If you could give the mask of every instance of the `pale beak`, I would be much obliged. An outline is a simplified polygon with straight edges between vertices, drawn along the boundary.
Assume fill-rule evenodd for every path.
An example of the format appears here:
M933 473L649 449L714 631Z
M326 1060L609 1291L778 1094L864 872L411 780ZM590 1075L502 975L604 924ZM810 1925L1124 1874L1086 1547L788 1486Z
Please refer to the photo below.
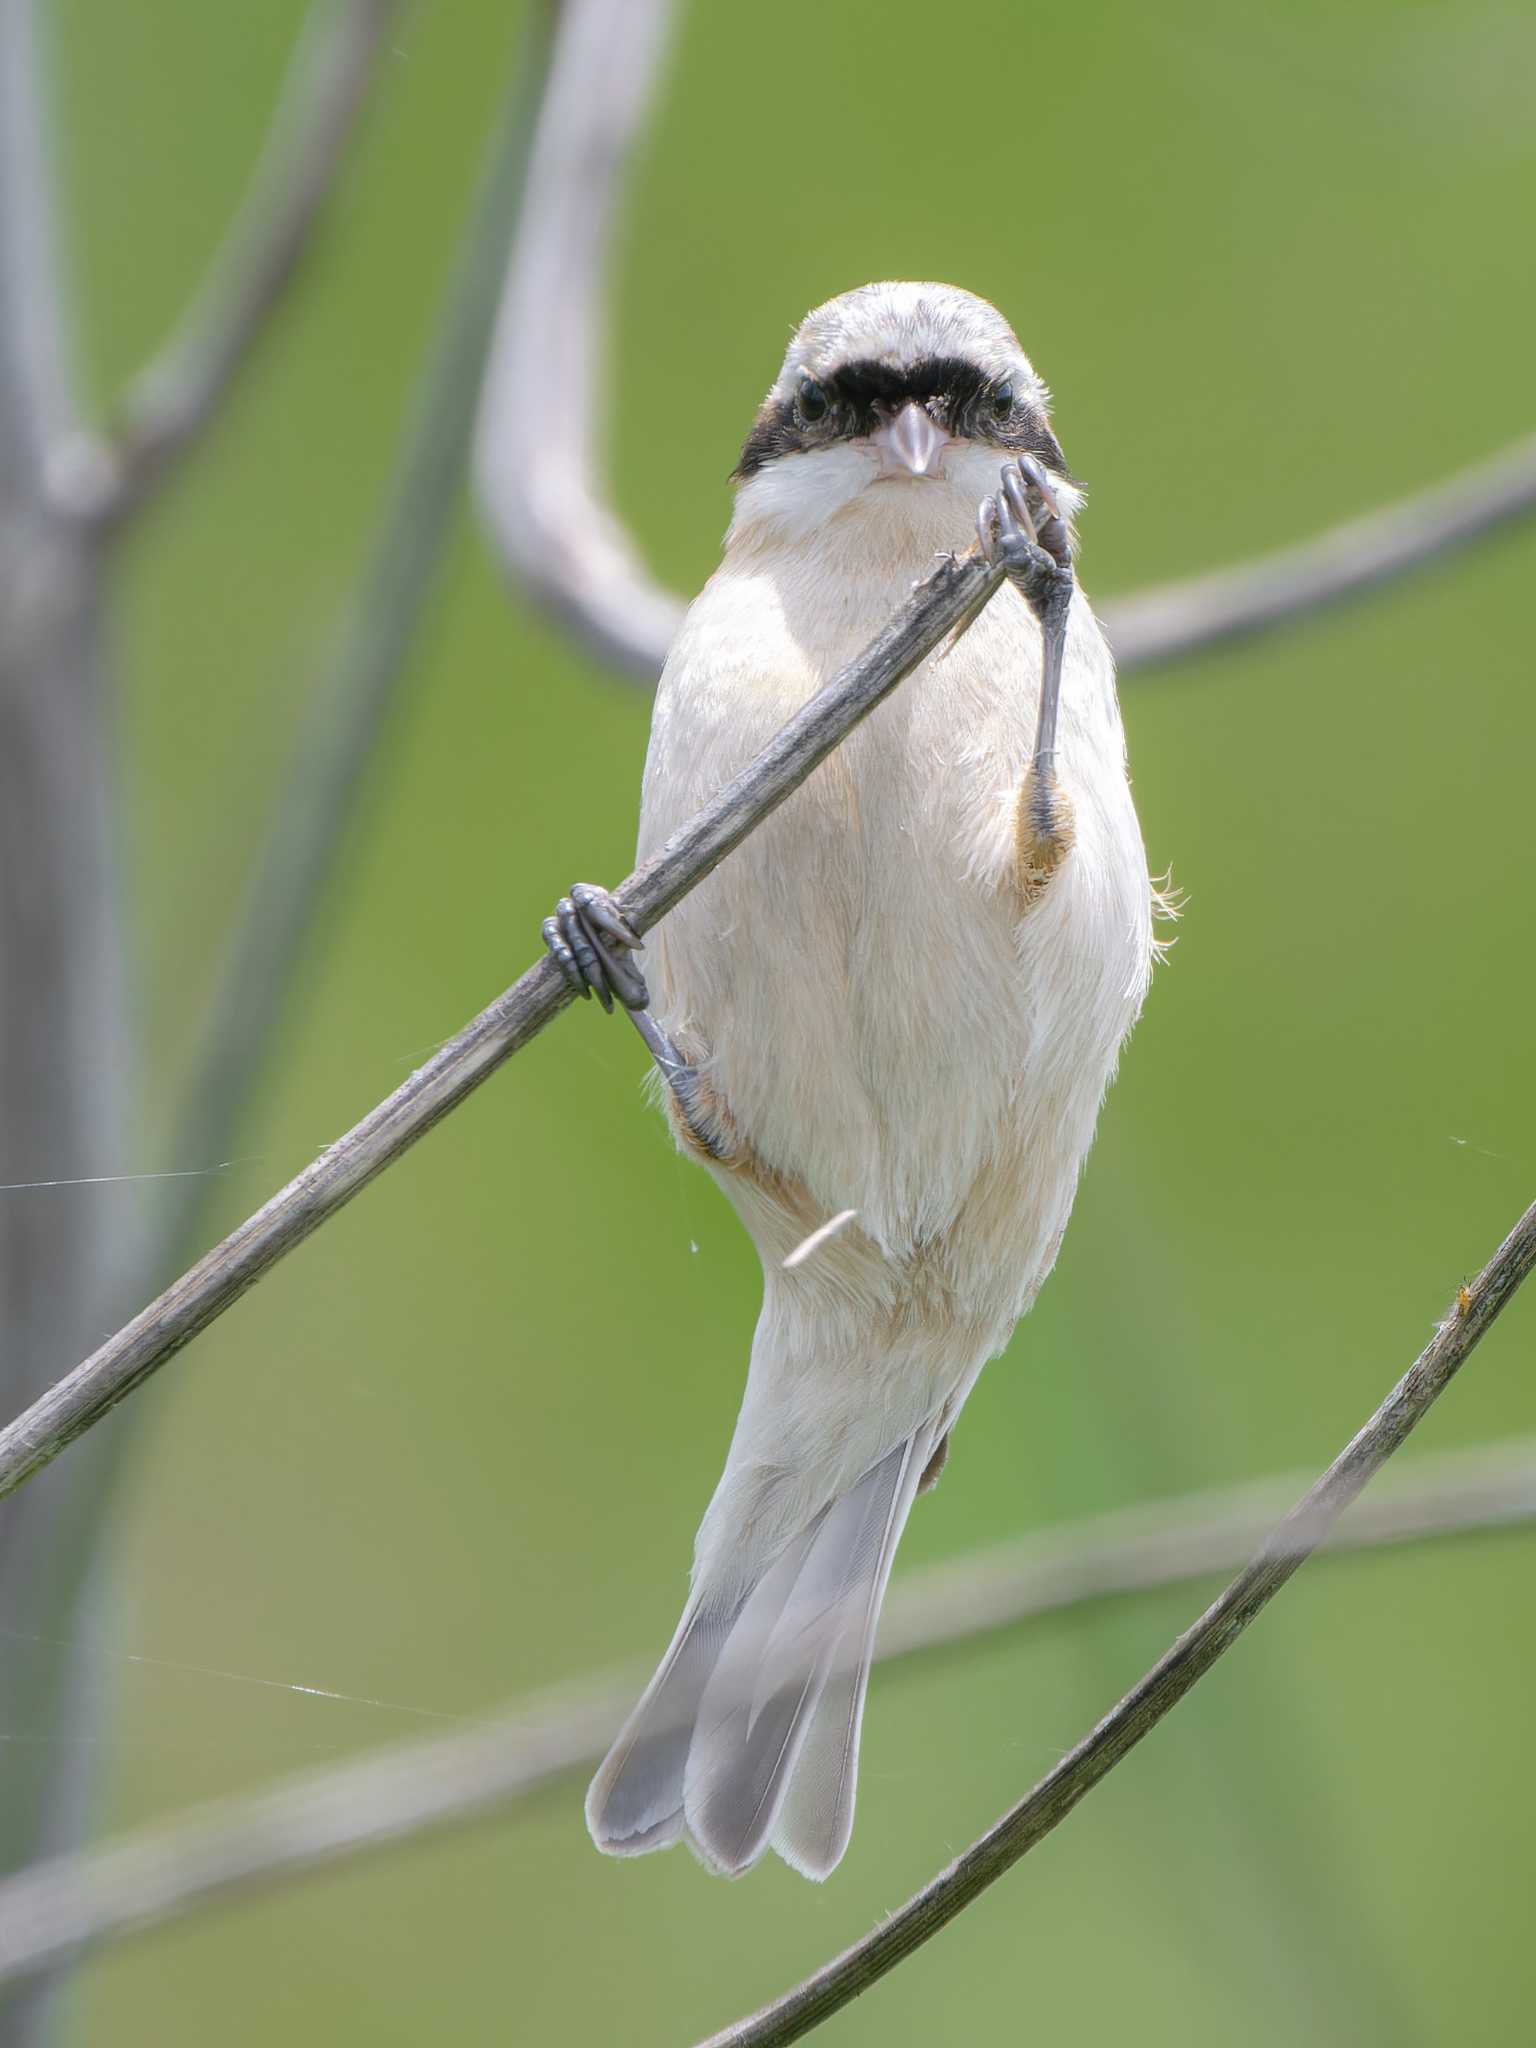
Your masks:
M918 403L909 401L895 419L877 430L871 438L881 455L883 476L896 477L936 478L942 475L942 456L951 441Z

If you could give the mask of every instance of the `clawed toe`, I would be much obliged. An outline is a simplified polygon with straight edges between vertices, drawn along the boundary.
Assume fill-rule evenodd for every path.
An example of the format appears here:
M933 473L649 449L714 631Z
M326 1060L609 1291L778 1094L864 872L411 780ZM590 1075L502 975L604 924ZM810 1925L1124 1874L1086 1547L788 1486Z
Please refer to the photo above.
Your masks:
M1043 472L1038 464L1026 457L1004 466L1001 477L1004 500L1031 541L1040 544L1040 527L1053 519L1060 520L1059 508Z
M1033 455L1023 454L1004 466L1002 477L1004 488L1011 496L1026 504L1031 496L1050 518L1061 519L1060 508L1044 467ZM1033 523L1037 526L1041 523L1037 513L1032 512Z
M1070 545L1064 520L1045 471L1034 458L1026 455L1003 465L999 493L985 497L978 506L977 529L983 551L992 565L1002 568L1042 620L1048 612L1064 614L1072 586Z
M578 883L571 890L571 899L586 921L626 948L637 950L643 949L643 940L618 913L609 892L594 885Z
M1002 493L1000 508L1000 521L1005 520L1015 532L1021 532L1032 546L1038 547L1037 530L1029 502L1027 488L1016 464L1010 463L1004 467L1001 477Z
M643 1010L650 1002L646 982L628 954L643 947L641 937L619 913L609 892L595 885L578 884L557 905L553 916L543 921L542 934L547 948L572 990L585 999L595 995L606 1011L611 1013L615 996L628 1010Z
M579 997L588 998L593 993L584 978L575 956L565 937L560 920L556 915L543 920L541 930L545 945L567 982Z
M1039 543L1035 508L1045 513L1044 499L1037 496L1035 507L1030 502L1030 488L1017 463L1010 462L1002 468L999 493L981 499L977 516L978 536L987 559L1014 577L1040 575L1052 565Z
M982 549L989 562L1014 578L1038 576L1049 567L1049 562L1036 540L1034 526L1026 504L1009 489L1010 477L1005 467L1001 493L984 497L978 506L977 529Z

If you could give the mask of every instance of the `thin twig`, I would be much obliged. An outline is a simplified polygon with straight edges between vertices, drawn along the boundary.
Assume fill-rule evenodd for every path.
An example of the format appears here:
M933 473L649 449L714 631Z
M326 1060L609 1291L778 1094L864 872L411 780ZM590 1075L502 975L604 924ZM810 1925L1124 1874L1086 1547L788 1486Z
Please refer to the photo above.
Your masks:
M573 999L564 977L546 955L426 1064L91 1356L0 1432L0 1497L8 1495L131 1392L469 1094ZM620 913L643 932L692 889L780 803L898 683L989 598L1002 575L974 549L942 561L874 642L792 718L752 763L615 892Z
M112 430L100 442L76 436L57 451L55 478L75 515L97 526L114 525L145 500L216 415L230 387L277 311L314 237L377 66L387 32L401 11L402 0L319 0L304 29L247 195L194 300L161 351L131 382Z
M547 62L546 9L533 8L433 349L420 377L372 554L349 599L336 651L308 709L245 910L234 934L178 1120L182 1135L167 1155L222 1157L234 1148L236 1131L272 1042L311 927L404 675L408 648L435 578L460 492L499 284L501 256L523 184L529 139ZM180 1182L160 1218L144 1265L143 1290L163 1281L190 1249L213 1183L192 1176Z
M645 1673L628 1670L552 1691L448 1734L393 1744L341 1765L296 1774L253 1794L215 1802L90 1850L28 1869L0 1883L0 1986L105 1942L136 1935L227 1900L332 1867L342 1860L505 1812L543 1788L593 1766L607 1749ZM1232 1566L1253 1552L1304 1481L1271 1478L1253 1485L1196 1494L1051 1530L912 1573L893 1587L879 1633L878 1656L885 1663L989 1639L1020 1624L1121 1596L1175 1587ZM1536 1518L1536 1438L1418 1461L1399 1483L1353 1507L1327 1539L1326 1556L1529 1526Z
M1150 588L1109 601L1100 612L1122 673L1180 659L1222 643L1303 621L1324 607L1369 592L1536 511L1536 438L1535 434L1511 444L1491 458L1407 498L1331 528L1303 542L1231 568Z
M672 9L669 0L566 0L530 167L525 203L512 246L476 443L475 465L482 500L506 568L553 612L619 670L653 683L682 613L681 602L653 580L626 528L606 499L597 453L603 377L604 273L627 170L657 83Z
M1475 1281L1461 1289L1431 1341L1381 1406L1275 1531L1256 1557L1100 1723L1011 1810L927 1886L865 1937L801 1984L757 2012L711 2036L698 2048L786 2048L855 1999L951 1921L1050 1832L1147 1735L1232 1645L1317 1546L1337 1517L1417 1426L1536 1262L1536 1207L1533 1203Z

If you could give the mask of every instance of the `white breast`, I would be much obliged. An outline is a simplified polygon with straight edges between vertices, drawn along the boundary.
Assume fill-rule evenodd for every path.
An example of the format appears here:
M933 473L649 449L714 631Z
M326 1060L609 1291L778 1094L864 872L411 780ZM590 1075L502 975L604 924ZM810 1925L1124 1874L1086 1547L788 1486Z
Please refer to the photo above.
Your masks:
M645 956L658 1016L683 1047L706 1067L742 1133L768 1164L803 1181L825 1213L856 1207L863 1229L899 1264L939 1242L960 1293L1012 1325L1048 1269L1119 1046L1141 1003L1151 962L1150 896L1142 844L1129 793L1111 660L1085 601L1073 603L1064 680L1059 769L1076 814L1076 844L1040 900L1022 916L1012 884L1014 802L1033 740L1040 671L1040 633L1023 600L1005 588L953 649L928 660L765 825L663 923ZM872 490L813 537L734 546L689 614L660 684L645 780L640 847L642 858L749 760L789 716L888 620L941 545L963 545L962 492L917 484Z

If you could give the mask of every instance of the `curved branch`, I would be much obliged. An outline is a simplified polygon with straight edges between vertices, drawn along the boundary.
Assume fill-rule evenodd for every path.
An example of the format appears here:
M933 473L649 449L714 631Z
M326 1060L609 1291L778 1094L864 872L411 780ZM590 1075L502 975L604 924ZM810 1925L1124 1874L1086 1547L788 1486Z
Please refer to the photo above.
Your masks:
M1079 1802L1144 1738L1233 1644L1324 1538L1335 1520L1419 1423L1536 1263L1536 1206L1532 1204L1473 1284L1462 1288L1428 1346L1374 1414L1270 1537L1253 1561L1092 1731L1014 1807L934 1880L863 1939L771 2005L707 2038L698 2048L785 2048L847 2005L937 1933L1067 1817Z
M270 1266L302 1242L553 1019L573 998L562 973L546 955L403 1084L92 1355L0 1432L0 1499L12 1492L128 1395L244 1293ZM793 717L751 764L614 892L620 914L644 933L787 798L867 714L951 632L963 627L994 592L1002 576L974 547L961 556L943 559L878 638Z
M256 1794L216 1802L90 1850L33 1867L0 1881L0 1986L24 1978L95 1945L145 1932L204 1909L439 1830L487 1819L600 1760L628 1711L643 1673L627 1672L551 1692L449 1734L391 1744L355 1761L290 1776ZM1274 1479L1094 1518L914 1572L892 1587L880 1629L877 1657L885 1663L984 1641L1024 1622L1126 1595L1179 1586L1240 1562L1262 1541L1302 1482ZM1403 1482L1353 1508L1328 1539L1325 1555L1338 1556L1438 1538L1521 1528L1536 1522L1536 1438L1419 1461Z
M1303 542L1231 568L1169 583L1108 601L1099 611L1122 673L1183 658L1223 643L1304 621L1320 608L1365 594L1536 511L1536 437L1517 440L1491 458L1407 498L1331 528Z
M671 13L670 0L566 0L530 165L524 208L514 237L476 439L476 471L481 499L506 568L567 625L621 671L653 683L682 614L681 601L654 582L625 526L608 504L596 454L603 377L604 273L622 185L658 79Z
M508 274L477 438L476 466L482 500L507 571L599 655L633 678L654 684L684 610L684 600L657 583L605 490L597 453L607 264L621 193L657 84L670 0L568 0ZM1221 643L1302 622L1320 608L1379 587L1536 511L1536 435L1405 499L1248 562L1107 600L1101 614L1123 673L1179 659Z
M312 242L376 68L386 32L401 11L402 0L324 0L307 21L248 193L193 302L160 352L131 382L111 432L100 442L75 440L58 451L58 480L76 516L96 525L112 525L143 503L211 421L280 304Z

